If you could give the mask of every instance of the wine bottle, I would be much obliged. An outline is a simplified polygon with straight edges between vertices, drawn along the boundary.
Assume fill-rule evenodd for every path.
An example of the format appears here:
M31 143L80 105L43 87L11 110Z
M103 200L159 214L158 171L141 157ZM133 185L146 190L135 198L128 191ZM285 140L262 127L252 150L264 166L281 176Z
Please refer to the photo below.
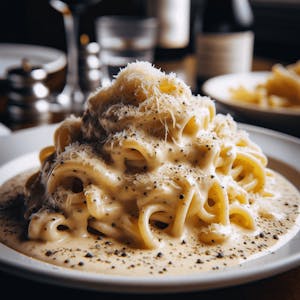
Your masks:
M190 35L190 12L191 0L149 0L147 3L147 12L149 16L156 17L159 25L157 46L155 50L155 61L176 60L181 58L189 51Z
M254 20L251 6L248 0L207 0L203 4L201 11L197 16L195 24L195 51L197 63L197 90L201 93L202 84L211 77L229 73L244 72L250 71L252 67L253 49L254 39L253 26Z

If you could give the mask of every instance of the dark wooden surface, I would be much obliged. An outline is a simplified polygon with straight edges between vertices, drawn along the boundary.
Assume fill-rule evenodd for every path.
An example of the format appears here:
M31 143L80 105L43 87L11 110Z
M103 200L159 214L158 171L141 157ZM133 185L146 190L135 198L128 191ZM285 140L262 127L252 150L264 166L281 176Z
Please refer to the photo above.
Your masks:
M118 293L117 290L113 293L91 291L79 289L75 287L66 287L42 283L14 276L0 271L1 289L1 295L6 295L11 299L17 299L18 296L24 299L42 299L47 296L48 299L113 299L124 299L139 300L144 299L149 300L155 298L170 300L174 297L189 300L218 300L222 299L239 300L291 300L300 300L300 268L295 268L285 273L250 283L237 286L206 291L185 293L147 294L136 293L126 294Z

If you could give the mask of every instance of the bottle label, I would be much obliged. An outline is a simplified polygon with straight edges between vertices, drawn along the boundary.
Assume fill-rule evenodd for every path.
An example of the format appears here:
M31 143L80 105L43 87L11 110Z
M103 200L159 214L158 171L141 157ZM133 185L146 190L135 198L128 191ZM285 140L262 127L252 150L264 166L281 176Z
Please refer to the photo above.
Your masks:
M207 78L229 73L244 72L250 71L252 67L253 52L254 34L250 30L245 32L222 34L198 34L196 41L197 73L197 77Z
M189 42L190 18L190 0L157 0L153 1L148 1L150 15L157 17L159 22L158 45L163 48L183 48L187 46Z

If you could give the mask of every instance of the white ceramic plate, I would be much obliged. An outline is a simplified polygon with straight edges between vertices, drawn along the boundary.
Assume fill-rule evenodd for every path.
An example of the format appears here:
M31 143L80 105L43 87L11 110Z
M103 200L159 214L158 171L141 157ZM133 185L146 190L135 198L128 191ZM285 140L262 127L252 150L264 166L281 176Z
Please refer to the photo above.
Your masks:
M225 109L239 117L243 118L247 121L251 121L255 124L261 125L282 131L281 129L286 129L287 132L290 131L294 132L300 128L300 108L263 108L257 105L234 101L231 99L229 89L237 87L241 85L249 89L253 89L257 84L265 81L270 72L258 71L256 72L242 73L228 74L214 77L206 81L202 86L203 93L215 100L220 106L220 110Z
M5 78L7 68L16 67L20 66L23 58L27 58L31 64L36 65L40 65L50 74L60 70L65 67L66 63L66 55L61 51L57 49L41 46L22 44L0 44L0 79Z
M300 232L289 243L273 253L251 261L242 265L222 270L182 276L144 277L131 277L97 274L62 268L33 259L17 252L0 243L0 269L38 281L46 282L58 285L92 290L107 291L152 293L197 291L236 285L272 276L296 267L300 265ZM56 124L37 128L21 130L8 136L0 137L0 184L6 179L25 169L38 164L37 152L41 147L52 144L52 137ZM252 140L259 144L267 155L284 163L280 170L284 174L287 169L292 169L288 177L299 189L300 185L300 162L299 158L300 146L300 139L276 132L249 125L239 124L240 127L248 131Z

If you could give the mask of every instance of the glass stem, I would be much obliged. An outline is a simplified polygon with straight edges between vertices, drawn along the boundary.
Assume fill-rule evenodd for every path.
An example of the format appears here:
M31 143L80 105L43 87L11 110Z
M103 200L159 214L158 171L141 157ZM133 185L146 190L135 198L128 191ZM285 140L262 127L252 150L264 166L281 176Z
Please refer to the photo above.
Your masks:
M67 66L66 85L66 89L68 89L68 93L72 95L73 102L83 102L83 94L80 88L79 82L78 65L78 45L79 23L79 15L75 13L72 14L69 10L63 14L64 23L66 34L66 43L68 55L67 56Z

